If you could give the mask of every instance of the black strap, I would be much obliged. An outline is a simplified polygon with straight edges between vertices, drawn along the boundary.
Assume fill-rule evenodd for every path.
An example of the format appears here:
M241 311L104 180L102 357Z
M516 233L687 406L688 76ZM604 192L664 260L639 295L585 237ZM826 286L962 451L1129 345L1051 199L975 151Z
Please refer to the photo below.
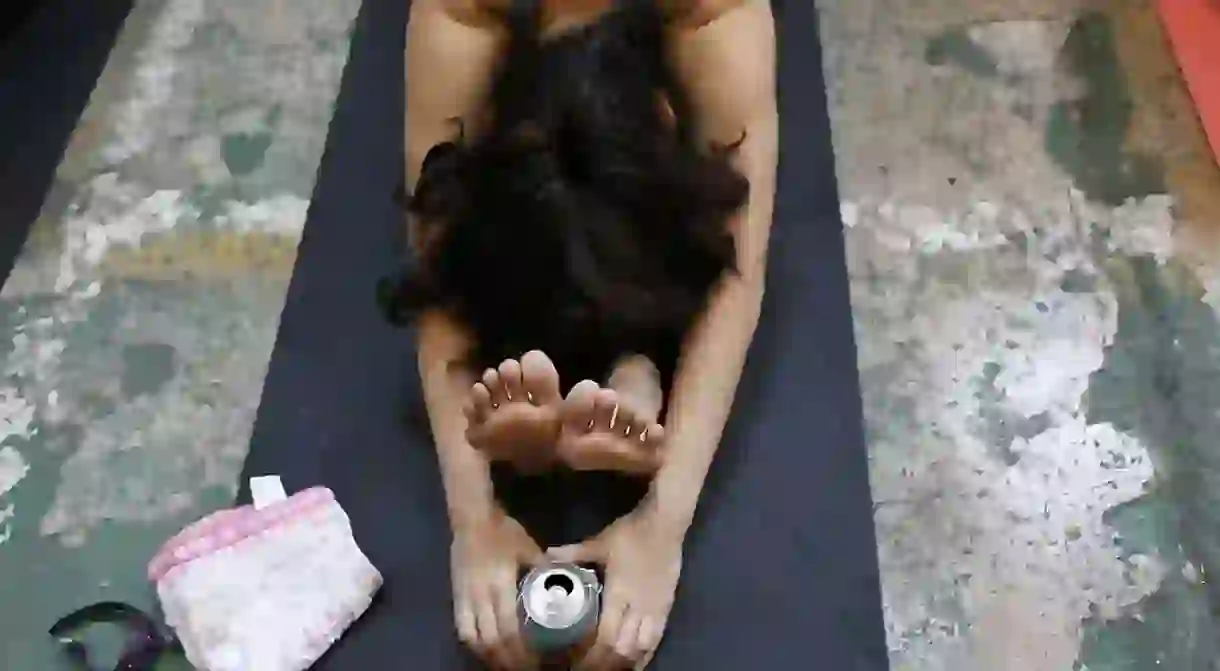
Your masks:
M86 606L65 616L52 625L49 632L60 644L67 657L82 671L108 671L109 665L102 667L95 666L87 647L81 636L85 630L96 624L108 623L121 627L126 633L125 642L119 658L112 668L116 671L152 671L164 651L177 649L178 643L171 635L167 635L152 617L134 606L120 602L101 602Z
M511 0L510 4L505 16L506 21L512 35L526 41L535 41L541 29L542 8L540 0ZM611 12L639 12L661 16L662 14L658 0L611 0Z
M506 17L513 41L518 43L535 41L540 31L541 15L541 0L511 0Z

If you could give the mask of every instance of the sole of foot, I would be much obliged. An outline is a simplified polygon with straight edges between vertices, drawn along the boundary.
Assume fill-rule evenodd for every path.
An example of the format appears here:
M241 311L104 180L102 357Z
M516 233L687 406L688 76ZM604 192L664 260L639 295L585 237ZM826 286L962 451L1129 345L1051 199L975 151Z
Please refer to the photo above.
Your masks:
M538 351L531 351L517 360L506 360L494 369L489 368L472 388L464 409L468 422L466 437L470 444L494 461L508 462L522 472L539 472L551 467L556 462L556 445L560 432L563 399L560 392L558 372L549 357Z
M637 476L649 476L656 472L660 464L660 448L664 439L664 429L655 420L655 414L646 417L635 409L630 399L611 388L605 388L587 379L575 385L564 400L562 410L562 430L558 443L558 458L574 470L615 471Z

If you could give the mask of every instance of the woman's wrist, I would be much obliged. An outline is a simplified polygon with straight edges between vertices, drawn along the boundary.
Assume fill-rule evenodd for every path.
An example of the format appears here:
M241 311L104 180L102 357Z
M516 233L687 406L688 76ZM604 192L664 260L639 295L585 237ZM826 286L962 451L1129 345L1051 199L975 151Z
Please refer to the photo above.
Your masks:
M649 513L657 525L669 534L684 537L692 523L703 483L703 477L693 477L689 469L683 470L668 465L662 467L654 478L652 486L646 500Z
M448 462L442 465L446 498L450 524L454 534L473 528L479 528L499 511L490 474L490 468L485 458L468 446L455 447Z
M493 497L485 498L479 497L472 500L452 503L449 507L449 518L451 529L454 535L460 535L468 532L479 533L486 526L487 522L500 513L500 509Z

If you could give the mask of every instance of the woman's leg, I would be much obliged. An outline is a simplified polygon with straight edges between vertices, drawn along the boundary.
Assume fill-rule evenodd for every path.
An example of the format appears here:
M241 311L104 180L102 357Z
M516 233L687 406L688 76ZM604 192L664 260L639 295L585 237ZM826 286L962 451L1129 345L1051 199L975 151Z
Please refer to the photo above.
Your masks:
M559 375L551 359L539 351L530 351L518 360L506 360L496 368L487 368L479 382L473 385L465 409L468 425L466 436L470 444L494 461L508 463L522 473L536 473L549 469L556 461L556 442L560 434L562 398L559 385Z
M616 363L604 387L590 380L583 381L574 386L563 403L562 431L558 443L558 457L575 470L617 471L635 475L650 476L659 466L663 429L658 421L663 405L663 392L660 373L653 361L642 355L628 355Z

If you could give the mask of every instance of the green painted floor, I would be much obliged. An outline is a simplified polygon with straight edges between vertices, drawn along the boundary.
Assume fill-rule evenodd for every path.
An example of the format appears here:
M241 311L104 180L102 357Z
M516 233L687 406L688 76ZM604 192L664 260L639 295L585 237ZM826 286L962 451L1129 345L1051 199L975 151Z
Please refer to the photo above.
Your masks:
M1207 575L1220 567L1220 271L1208 251L1220 249L1220 180L1148 2L939 0L897 4L873 0L819 0L853 291L891 659L900 671L1204 671L1220 664L1215 594ZM74 138L38 224L0 297L4 379L0 386L0 642L6 670L58 669L45 625L72 607L105 597L149 602L142 567L159 542L186 522L231 500L246 447L359 0L139 0Z

